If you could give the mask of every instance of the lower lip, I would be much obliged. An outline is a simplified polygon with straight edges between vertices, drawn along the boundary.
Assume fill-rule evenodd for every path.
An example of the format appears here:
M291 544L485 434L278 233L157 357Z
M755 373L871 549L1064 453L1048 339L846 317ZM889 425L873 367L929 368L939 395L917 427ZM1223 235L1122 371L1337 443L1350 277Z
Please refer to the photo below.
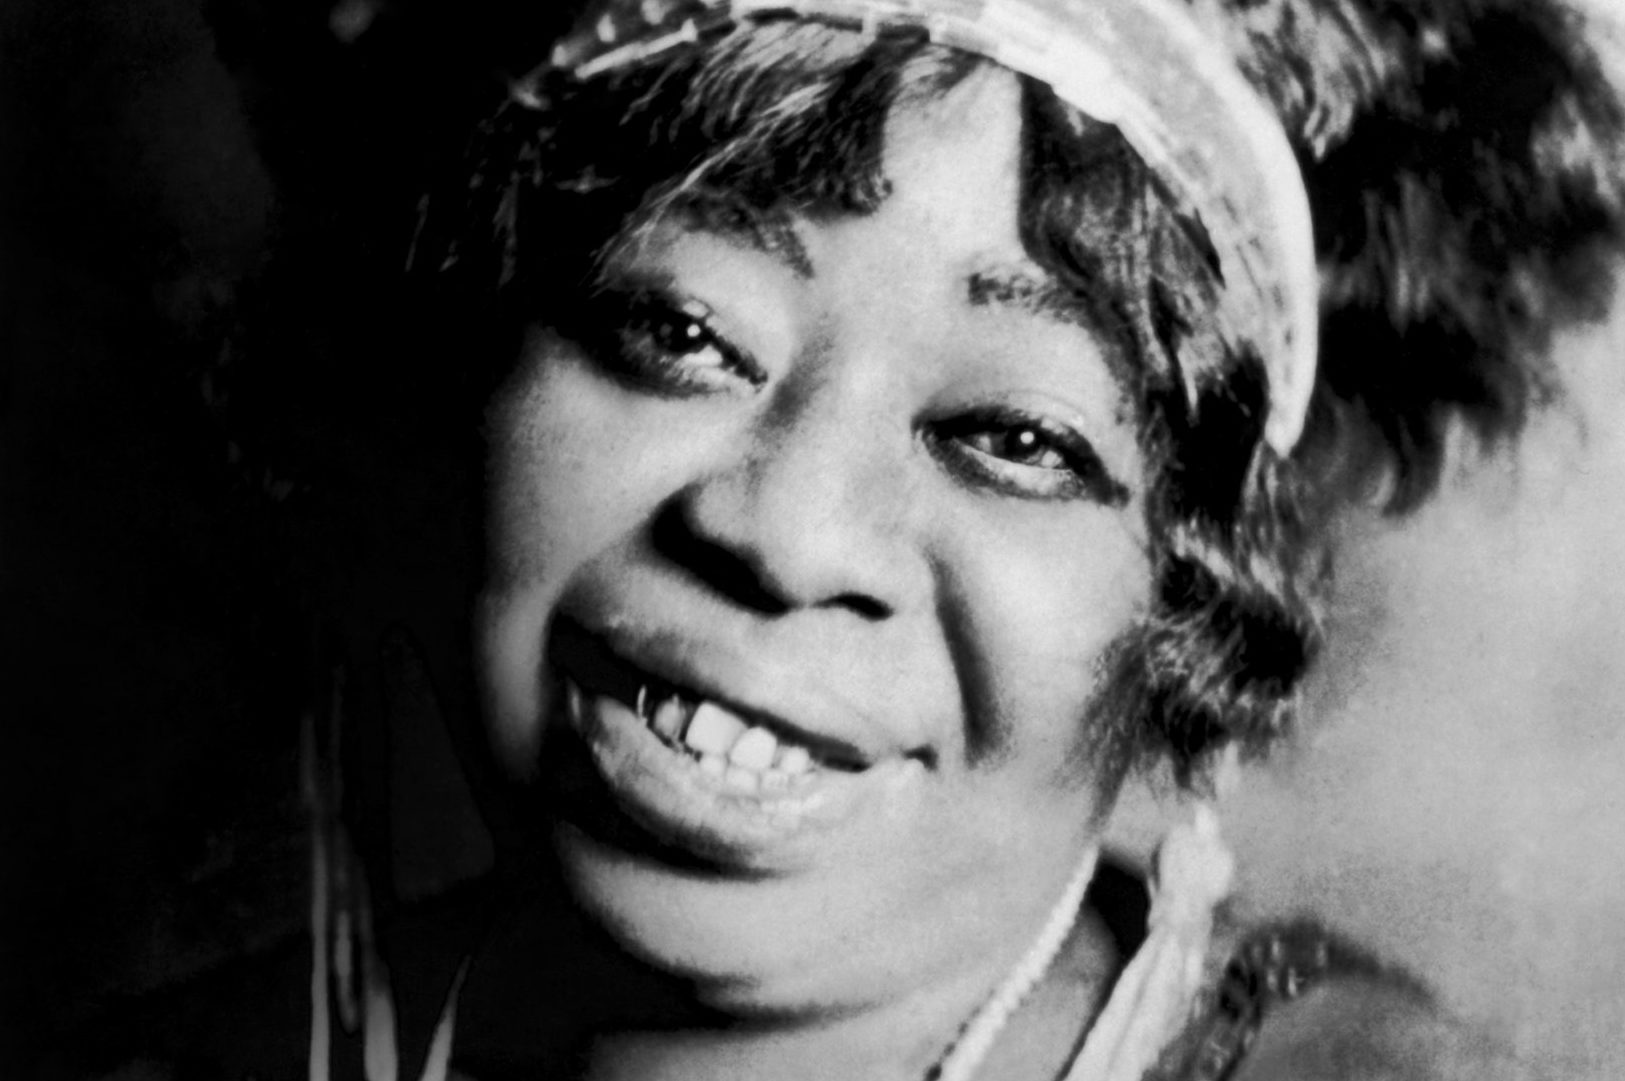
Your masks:
M584 741L594 767L619 809L662 843L726 868L762 872L785 869L800 863L819 839L839 832L845 824L873 817L877 805L904 799L924 772L920 762L900 757L879 762L857 773L820 768L788 792L748 794L729 788L721 778L703 772L693 757L664 743L630 708L612 700L585 708L574 729Z

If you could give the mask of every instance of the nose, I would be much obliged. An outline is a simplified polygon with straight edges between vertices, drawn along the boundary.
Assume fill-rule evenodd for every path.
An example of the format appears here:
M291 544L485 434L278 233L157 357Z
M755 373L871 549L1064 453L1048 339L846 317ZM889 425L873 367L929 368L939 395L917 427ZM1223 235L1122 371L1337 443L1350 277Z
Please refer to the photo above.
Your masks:
M924 559L908 526L912 513L907 470L908 432L892 430L875 416L876 410L826 394L815 400L768 410L729 453L729 459L678 491L662 508L654 527L655 545L663 555L717 593L746 608L771 617L811 608L846 612L872 623L892 618L906 606L924 578Z

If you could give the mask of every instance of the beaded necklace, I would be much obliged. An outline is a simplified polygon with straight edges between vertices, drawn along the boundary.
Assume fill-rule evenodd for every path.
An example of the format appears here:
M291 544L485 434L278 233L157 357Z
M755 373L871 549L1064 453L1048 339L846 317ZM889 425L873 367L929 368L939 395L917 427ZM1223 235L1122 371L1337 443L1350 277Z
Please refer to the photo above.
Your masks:
M1217 818L1209 805L1200 804L1193 822L1172 829L1159 848L1153 884L1148 937L1125 969L1079 1051L1063 1073L1061 1081L1139 1081L1190 1016L1201 979L1202 965L1211 935L1213 908L1229 893L1235 863L1218 834ZM972 1081L1004 1026L1051 966L1075 923L1100 853L1098 847L1089 848L1030 949L962 1028L958 1036L926 1075L926 1081Z
M1077 920L1084 896L1098 863L1099 849L1098 844L1088 849L1031 947L990 996L965 1023L954 1040L926 1076L926 1081L970 1081L1010 1018L1043 977L1058 954Z

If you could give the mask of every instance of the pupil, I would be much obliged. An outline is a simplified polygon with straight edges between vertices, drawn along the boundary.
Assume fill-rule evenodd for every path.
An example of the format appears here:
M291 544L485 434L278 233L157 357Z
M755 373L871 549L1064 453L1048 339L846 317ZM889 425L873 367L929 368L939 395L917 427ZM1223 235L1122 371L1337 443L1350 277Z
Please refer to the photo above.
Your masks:
M661 321L655 328L657 338L663 347L675 352L689 352L703 345L704 329L691 319Z

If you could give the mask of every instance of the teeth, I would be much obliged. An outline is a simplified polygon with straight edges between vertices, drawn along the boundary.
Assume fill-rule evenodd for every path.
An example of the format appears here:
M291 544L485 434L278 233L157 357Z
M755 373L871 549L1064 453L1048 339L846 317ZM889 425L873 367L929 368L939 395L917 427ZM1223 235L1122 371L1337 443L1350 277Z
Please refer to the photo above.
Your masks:
M728 759L734 766L757 772L765 770L772 766L779 744L775 736L763 727L751 727L739 736L728 751Z
M717 778L729 789L742 793L781 792L804 784L817 766L806 747L784 743L768 728L751 725L725 708L707 700L696 704L679 694L670 694L657 701L647 687L640 688L634 708L609 698L595 699L597 709L636 715L665 742L688 749L704 774ZM587 708L585 693L573 683L566 683L567 705L572 714L580 718Z
M692 750L702 755L711 754L725 756L738 738L746 731L747 725L733 714L710 702L704 702L695 710L683 738L684 743Z
M653 729L669 742L676 743L682 741L683 731L691 710L680 698L673 696L661 702L655 709L651 722Z

